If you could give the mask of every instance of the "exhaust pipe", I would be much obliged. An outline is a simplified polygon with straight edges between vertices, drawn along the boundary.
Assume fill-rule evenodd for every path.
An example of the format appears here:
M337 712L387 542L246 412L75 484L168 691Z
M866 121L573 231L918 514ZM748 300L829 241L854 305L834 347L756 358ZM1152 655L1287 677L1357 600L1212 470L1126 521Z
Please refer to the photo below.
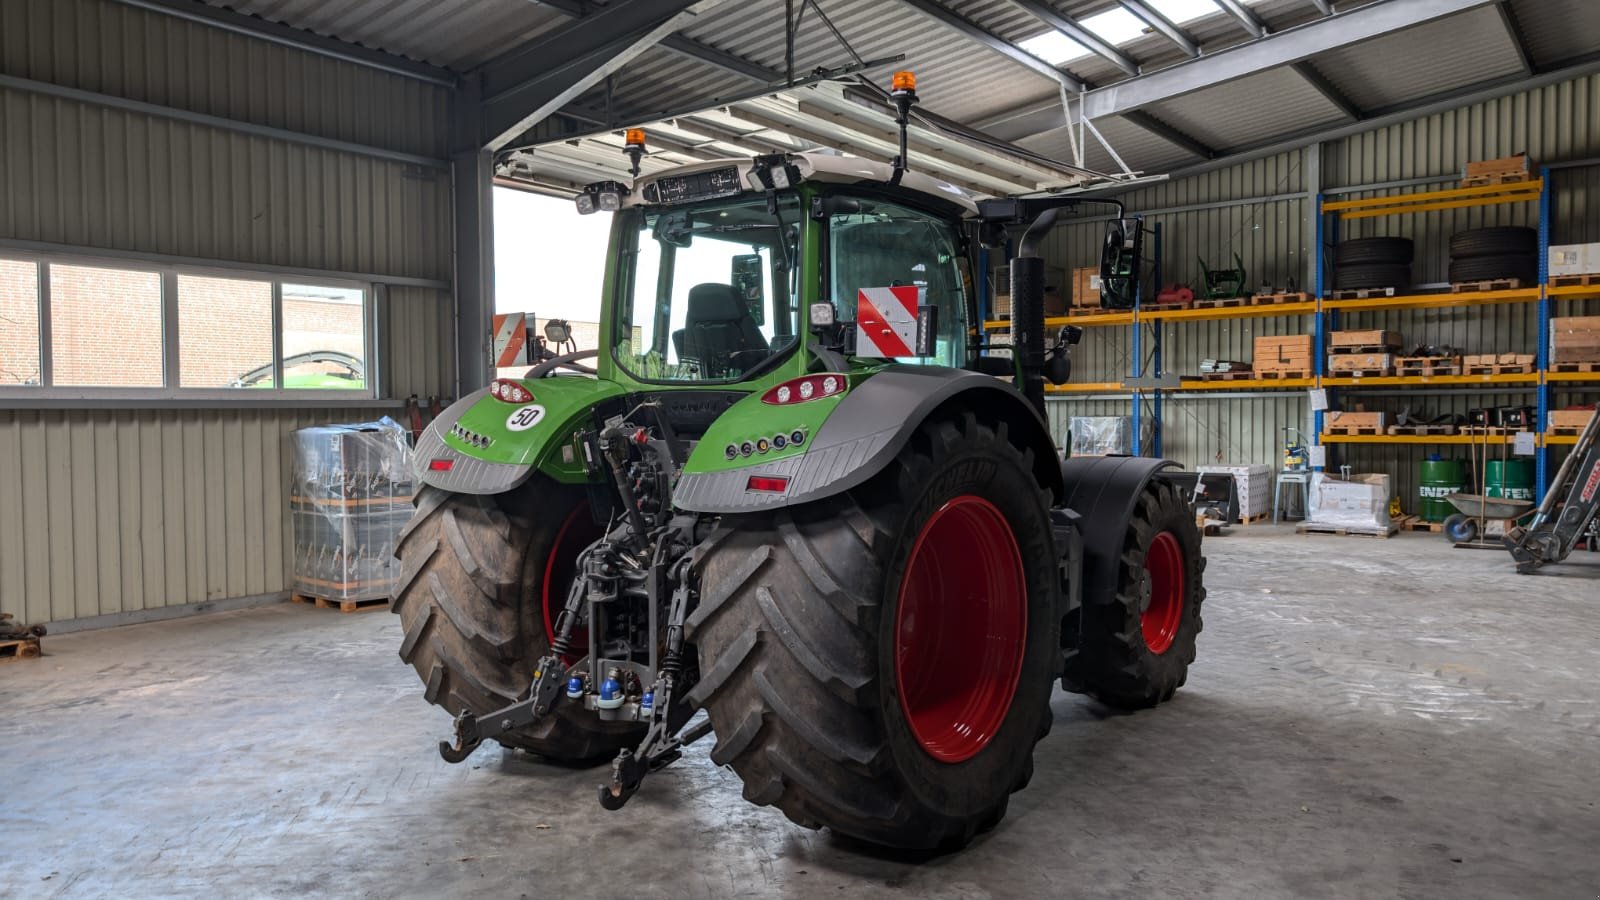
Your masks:
M1054 225L1060 208L1056 207L1043 211L1027 229L1020 243L1017 255L1010 262L1010 286L1012 302L1012 319L1013 351L1017 356L1023 395L1043 417L1046 413L1044 389L1045 337L1044 313L1045 269L1044 260L1039 254L1039 244Z

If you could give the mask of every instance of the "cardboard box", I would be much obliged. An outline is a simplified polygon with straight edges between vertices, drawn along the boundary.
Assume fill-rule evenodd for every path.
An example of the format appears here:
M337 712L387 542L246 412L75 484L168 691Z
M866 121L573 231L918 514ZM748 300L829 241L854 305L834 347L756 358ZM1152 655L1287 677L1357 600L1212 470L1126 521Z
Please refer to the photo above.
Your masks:
M1083 267L1072 269L1072 287L1070 301L1073 307L1101 307L1101 281L1099 267Z
M1600 243L1589 243L1585 244L1553 245L1549 248L1548 266L1549 276L1578 275L1600 273Z
M1394 356L1386 353L1340 353L1330 355L1328 359L1328 368L1330 372L1374 371L1391 372L1394 366Z
M1011 310L1011 298L1009 293L994 294L991 299L990 309L987 315L991 318L1006 318L1010 316Z
M1386 529L1392 524L1388 512L1390 492L1390 477L1386 474L1357 474L1346 480L1318 473L1313 479L1312 501L1309 522L1315 524L1362 529Z
M1584 428L1595 415L1595 411L1591 409L1582 409L1578 410L1552 410L1548 412L1550 428Z
M1312 335L1288 335L1284 336L1256 337L1254 343L1254 358L1251 365L1256 372L1304 371L1309 374L1316 369L1312 354Z
M1325 415L1325 421L1328 426L1372 428L1386 428L1387 424L1386 412L1353 411L1328 411Z
M1361 331L1331 331L1329 345L1331 353L1347 352L1345 348L1364 347L1381 347L1397 350L1403 347L1404 339L1402 333L1386 330L1365 330Z

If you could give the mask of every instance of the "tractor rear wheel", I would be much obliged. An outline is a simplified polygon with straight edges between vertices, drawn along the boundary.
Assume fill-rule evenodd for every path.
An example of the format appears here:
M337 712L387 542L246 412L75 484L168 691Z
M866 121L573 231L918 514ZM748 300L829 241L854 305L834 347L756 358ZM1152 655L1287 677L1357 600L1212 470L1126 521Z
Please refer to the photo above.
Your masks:
M1010 795L1031 778L1033 745L1050 729L1049 697L1059 668L1060 584L1048 514L1049 498L1033 478L1031 457L1008 442L1004 428L982 423L970 414L923 425L887 471L850 493L793 509L727 519L708 543L700 564L700 603L688 619L688 637L698 648L701 676L689 699L708 712L718 738L710 758L741 776L746 800L781 809L791 820L881 845L919 849L954 849L1001 820Z
M1186 679L1188 667L1196 657L1196 637L1202 628L1201 607L1205 594L1202 579L1205 563L1193 514L1173 484L1158 477L1150 482L1138 498L1121 547L1115 591L1087 591L1078 638L1078 651L1069 658L1064 680L1070 689L1089 694L1109 706L1126 709L1148 708L1171 698Z
M578 555L601 531L590 516L586 490L534 475L526 485L500 496L459 495L426 486L417 494L417 511L401 536L396 553L403 566L393 611L400 615L405 635L398 654L415 668L424 683L426 699L454 715L466 709L480 716L515 702L529 689L535 664L550 649L552 624L565 602ZM533 751L553 761L584 762L614 755L620 747L637 745L644 731L637 723L606 723L585 710L558 703L553 712L532 726L499 737L501 745Z

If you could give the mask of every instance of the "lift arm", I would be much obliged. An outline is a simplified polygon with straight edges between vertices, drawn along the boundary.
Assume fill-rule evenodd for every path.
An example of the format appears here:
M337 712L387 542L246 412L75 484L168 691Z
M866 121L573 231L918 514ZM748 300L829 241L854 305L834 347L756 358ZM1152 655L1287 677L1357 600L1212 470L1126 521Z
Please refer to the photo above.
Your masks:
M1600 410L1596 411L1551 484L1534 517L1525 528L1514 528L1502 540L1516 561L1519 573L1530 573L1546 563L1557 563L1567 558L1600 510Z

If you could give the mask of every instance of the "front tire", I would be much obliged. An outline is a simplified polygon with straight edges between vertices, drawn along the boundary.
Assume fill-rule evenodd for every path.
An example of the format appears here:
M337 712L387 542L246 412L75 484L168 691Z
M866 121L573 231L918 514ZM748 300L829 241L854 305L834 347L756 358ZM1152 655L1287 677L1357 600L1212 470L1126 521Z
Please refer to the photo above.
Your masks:
M1064 680L1069 689L1089 694L1109 706L1125 709L1147 708L1168 700L1186 680L1188 668L1196 656L1196 637L1202 629L1201 608L1205 595L1200 533L1190 510L1173 484L1158 477L1147 484L1137 500L1123 540L1115 591L1088 590L1082 612L1077 653L1070 656Z
M530 687L535 663L550 650L549 624L566 600L577 554L599 534L588 511L587 491L535 474L523 487L498 496L454 494L428 486L418 492L416 513L402 534L396 553L403 566L393 611L400 615L405 635L398 653L424 681L426 700L456 715L466 708L480 717L519 700ZM560 703L535 725L499 736L501 745L533 751L553 761L576 763L596 760L638 743L644 728L636 723L610 723L570 704Z
M916 849L954 849L1001 820L1010 794L1031 778L1033 745L1050 729L1049 697L1059 668L1060 588L1046 494L1033 479L1030 455L1009 444L1004 431L967 416L923 425L890 468L860 489L798 508L725 520L700 562L701 600L688 620L688 635L698 648L702 677L689 700L708 712L718 737L710 758L741 776L746 800L778 808L799 825L822 827L879 845Z

